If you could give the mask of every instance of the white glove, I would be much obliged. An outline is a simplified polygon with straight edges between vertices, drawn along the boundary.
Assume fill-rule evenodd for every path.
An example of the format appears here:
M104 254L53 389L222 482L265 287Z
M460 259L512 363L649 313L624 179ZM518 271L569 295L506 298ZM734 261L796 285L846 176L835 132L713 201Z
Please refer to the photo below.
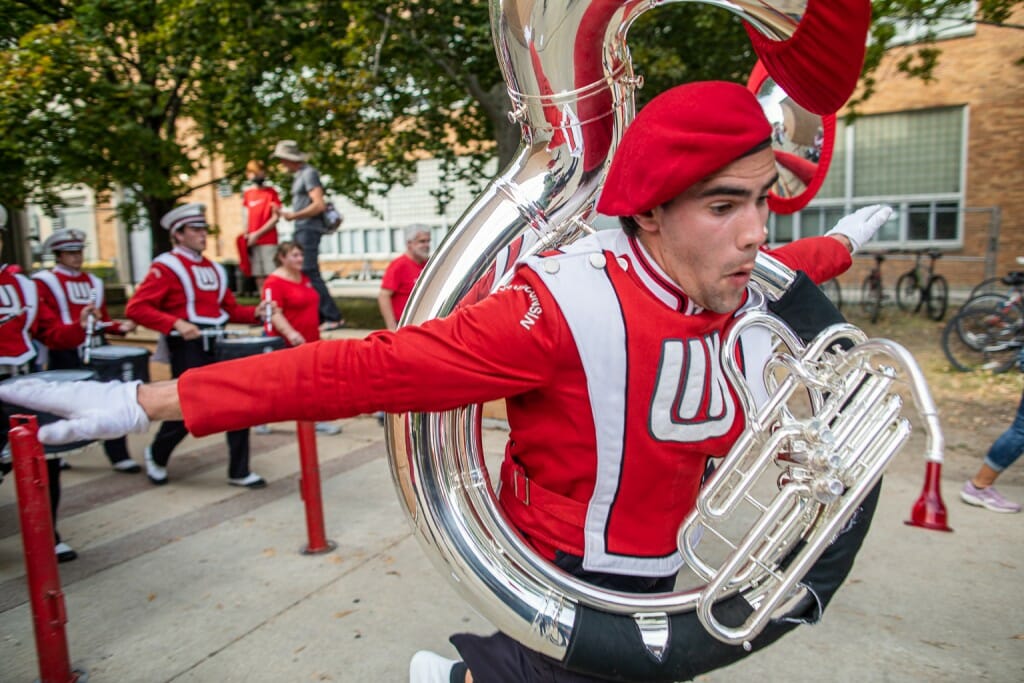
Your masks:
M853 254L870 240L881 226L885 224L893 213L893 209L887 205L878 204L864 207L841 219L826 235L842 234L851 242Z
M76 441L113 439L131 432L145 432L151 422L136 398L140 381L127 382L101 382L95 381L51 382L40 379L28 378L0 386L0 402L68 418L39 427L38 436L41 443L49 445L65 444Z

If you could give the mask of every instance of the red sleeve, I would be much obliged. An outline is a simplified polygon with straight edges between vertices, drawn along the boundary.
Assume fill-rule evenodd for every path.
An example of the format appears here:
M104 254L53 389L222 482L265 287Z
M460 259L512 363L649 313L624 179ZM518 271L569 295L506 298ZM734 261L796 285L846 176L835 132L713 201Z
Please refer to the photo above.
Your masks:
M438 411L519 394L548 383L555 370L556 347L573 341L550 295L535 280L519 277L509 286L473 306L461 309L447 317L389 332L376 332L361 340L322 341L289 349L189 370L179 380L178 393L188 431L199 436L260 423L290 420L325 420L373 412Z
M848 270L852 263L852 256L842 243L832 237L821 236L800 239L767 252L791 268L805 272L812 281L819 284L840 275Z
M85 332L79 323L63 324L57 314L45 300L40 296L37 314L30 333L48 348L56 350L74 349L83 343L85 339ZM38 284L37 289L41 290L46 289L45 285Z
M237 323L254 324L258 322L255 306L243 306L238 303L232 291L227 289L221 303L223 310L228 313L230 321Z
M270 191L271 206L281 207L282 203L279 196L277 192L274 188L268 188Z
M163 310L163 303L171 287L177 285L177 279L175 275L161 266L154 264L150 269L143 281L128 302L126 308L126 316L140 325L164 334L170 333L178 317Z

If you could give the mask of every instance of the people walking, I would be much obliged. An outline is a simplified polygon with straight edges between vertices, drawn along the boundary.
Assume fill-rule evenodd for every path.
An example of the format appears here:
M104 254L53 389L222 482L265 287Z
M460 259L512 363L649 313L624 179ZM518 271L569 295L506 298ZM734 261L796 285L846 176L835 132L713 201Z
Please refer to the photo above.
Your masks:
M292 210L280 213L283 218L295 222L293 239L301 247L304 254L303 272L308 276L319 297L319 318L322 331L334 330L343 326L342 315L330 294L319 270L319 249L320 241L326 227L323 216L326 209L325 193L318 171L307 162L308 155L301 152L295 140L282 140L276 144L273 155L293 176L291 191Z
M56 262L54 269L37 272L32 277L40 284L39 291L40 297L59 317L64 325L77 324L86 306L94 306L96 311L92 325L98 329L94 337L85 341L99 346L106 334L122 336L135 329L136 325L132 320L112 320L106 308L104 283L95 275L82 270L86 237L83 231L75 229L60 229L53 232L44 242L44 250L52 253ZM114 470L123 473L137 473L141 471L140 465L130 457L125 436L103 441L104 451ZM83 347L47 349L47 370L84 368Z
M206 244L208 226L203 203L190 203L175 208L160 219L161 226L170 232L173 249L155 258L152 267L128 303L125 313L135 322L163 334L169 351L172 377L179 377L184 371L216 362L214 345L203 331L220 329L226 322L256 323L259 312L256 307L239 305L227 284L227 276L222 266L212 262L203 255ZM146 475L154 485L162 485L168 482L167 466L173 450L189 433L182 420L169 420L162 423L145 454ZM227 431L229 450L228 484L252 488L266 487L265 480L249 469L249 428Z

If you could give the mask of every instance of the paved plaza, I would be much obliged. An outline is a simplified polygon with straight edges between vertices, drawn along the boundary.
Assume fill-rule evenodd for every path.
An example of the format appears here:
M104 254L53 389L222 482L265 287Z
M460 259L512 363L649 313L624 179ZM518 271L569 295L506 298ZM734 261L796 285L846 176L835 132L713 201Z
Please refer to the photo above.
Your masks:
M153 487L144 476L113 473L97 444L69 456L74 469L64 473L64 491L59 528L81 557L59 567L68 610L67 634L73 665L86 670L92 683L223 682L406 681L409 656L422 647L453 655L446 635L456 631L488 632L491 626L455 594L411 534L391 481L381 426L371 416L341 421L342 435L317 435L328 537L338 545L332 553L308 556L298 552L306 541L304 509L298 493L298 462L294 423L275 424L269 435L253 435L253 468L271 482L267 489L252 491L226 486L226 449L222 435L184 441L170 463L168 486ZM976 462L951 462L944 471L943 490L954 534L931 532L903 525L923 483L922 438L917 434L889 470L876 520L851 576L818 626L801 628L772 647L732 667L700 678L706 682L785 681L801 682L1024 681L1024 515L998 515L960 504L955 492ZM38 677L12 480L0 487L0 682L29 683ZM483 431L487 452L499 453L506 433L498 428ZM1010 478L1001 488L1011 499L1024 499L1022 479ZM132 435L129 447L139 459L149 435Z

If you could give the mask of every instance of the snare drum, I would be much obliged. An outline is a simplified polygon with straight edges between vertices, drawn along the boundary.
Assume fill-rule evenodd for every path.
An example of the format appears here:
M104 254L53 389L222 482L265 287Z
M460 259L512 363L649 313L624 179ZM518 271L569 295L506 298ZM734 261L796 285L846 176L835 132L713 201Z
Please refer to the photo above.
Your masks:
M257 355L285 348L287 343L283 337L261 336L245 336L224 338L217 341L215 351L216 361L223 361Z
M90 369L65 369L63 370L52 370L16 376L3 380L0 384L7 385L29 378L39 379L54 382L70 382L96 379L96 373ZM7 423L13 415L36 415L39 426L58 421L61 417L52 414L30 410L20 406L4 403L3 408L4 419ZM46 445L43 450L49 454L61 453L86 446L92 441L79 441L60 445Z
M90 349L90 360L89 365L96 373L96 379L104 381L120 380L126 382L138 380L149 382L149 360L150 352L146 348L130 346L112 345L106 345Z

